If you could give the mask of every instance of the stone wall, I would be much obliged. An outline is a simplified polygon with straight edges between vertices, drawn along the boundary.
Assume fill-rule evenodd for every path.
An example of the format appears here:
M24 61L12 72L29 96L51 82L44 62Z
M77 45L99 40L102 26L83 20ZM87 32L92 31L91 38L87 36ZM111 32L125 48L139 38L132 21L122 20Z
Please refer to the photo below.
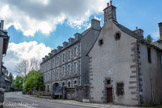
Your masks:
M75 91L75 100L79 101L83 101L83 99L89 99L89 86L88 85L85 85L81 86L76 86Z

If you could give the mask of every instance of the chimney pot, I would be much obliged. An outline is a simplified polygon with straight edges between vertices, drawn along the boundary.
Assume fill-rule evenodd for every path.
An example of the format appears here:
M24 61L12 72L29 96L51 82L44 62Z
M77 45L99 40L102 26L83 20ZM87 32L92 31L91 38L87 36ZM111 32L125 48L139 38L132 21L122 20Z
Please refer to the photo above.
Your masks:
M136 27L136 30L138 30L138 27Z
M107 3L107 7L109 7L109 3Z
M112 5L112 0L110 1L110 5Z

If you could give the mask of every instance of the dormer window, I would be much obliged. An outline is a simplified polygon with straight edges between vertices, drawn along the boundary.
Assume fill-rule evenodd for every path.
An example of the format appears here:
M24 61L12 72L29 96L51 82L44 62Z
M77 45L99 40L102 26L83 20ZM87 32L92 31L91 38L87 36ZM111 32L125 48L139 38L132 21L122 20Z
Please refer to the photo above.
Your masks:
M119 32L118 31L115 35L115 40L117 40L115 41L120 40L121 36L121 33Z
M98 42L99 46L103 45L103 39L100 39Z

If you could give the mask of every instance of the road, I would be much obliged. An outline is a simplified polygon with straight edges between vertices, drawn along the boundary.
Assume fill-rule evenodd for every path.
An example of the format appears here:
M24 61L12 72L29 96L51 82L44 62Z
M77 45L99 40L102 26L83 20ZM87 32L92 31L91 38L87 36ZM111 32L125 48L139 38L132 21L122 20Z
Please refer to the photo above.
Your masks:
M33 97L26 95L22 95L22 93L20 92L7 92L9 93L5 93L5 97L4 108L97 108L95 107L84 106L78 105L68 104L64 103L56 102L52 100L46 99L42 99Z

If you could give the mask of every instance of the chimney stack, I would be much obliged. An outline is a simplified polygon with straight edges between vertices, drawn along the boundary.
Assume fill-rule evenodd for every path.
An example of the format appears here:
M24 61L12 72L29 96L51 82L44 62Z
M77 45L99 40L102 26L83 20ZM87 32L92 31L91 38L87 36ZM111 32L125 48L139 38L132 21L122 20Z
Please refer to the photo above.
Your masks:
M112 1L110 1L110 6L108 2L107 4L107 7L103 10L104 12L104 23L108 21L116 21L116 7L112 5Z
M160 23L159 24L159 28L160 36L160 40L162 40L162 22Z
M112 0L110 2L110 7L112 4Z
M92 19L91 22L91 26L93 29L100 30L101 26L100 28L100 21L96 19Z
M144 38L143 33L144 31L143 30L138 28L137 26L135 31L134 29L134 33L136 33L142 40Z
M4 21L5 20L1 20L0 25L0 29L2 29L3 31Z
M107 3L107 7L109 7L109 3Z

